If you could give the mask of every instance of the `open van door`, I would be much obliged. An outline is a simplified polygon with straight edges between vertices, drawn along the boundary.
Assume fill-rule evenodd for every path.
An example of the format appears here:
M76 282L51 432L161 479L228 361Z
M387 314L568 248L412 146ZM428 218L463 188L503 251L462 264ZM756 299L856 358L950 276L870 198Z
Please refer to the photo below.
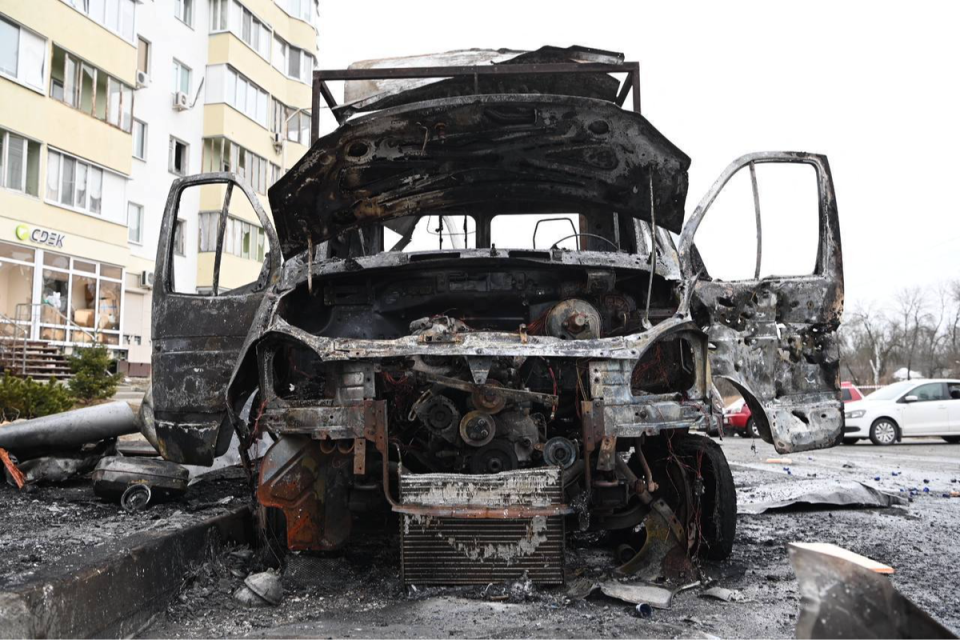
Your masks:
M841 246L835 192L826 156L794 152L765 152L743 156L727 167L699 204L681 233L679 254L686 281L694 287L691 303L692 316L709 336L712 375L729 381L741 394L751 410L762 438L783 453L835 446L842 438L844 415L839 393L839 351L836 335L843 308L843 278ZM772 164L799 168L814 176L809 180L811 211L805 213L818 219L819 238L812 273L761 276L763 181L758 179L757 166ZM695 243L697 231L720 193L737 173L751 181L753 201L746 204L756 218L756 267L752 277L724 281L712 277ZM775 226L788 232L797 219L776 219ZM730 251L742 251L742 247L731 245ZM738 235L750 232L737 226Z
M274 248L279 246L275 230L251 188L235 173L209 173L174 180L166 205L158 248L152 322L152 408L156 437L163 458L182 463L209 465L227 449L234 429L227 424L226 391L240 351L268 287L279 276L280 254ZM195 264L184 249L185 242L197 242L198 235L200 244ZM188 222L200 226L189 229Z

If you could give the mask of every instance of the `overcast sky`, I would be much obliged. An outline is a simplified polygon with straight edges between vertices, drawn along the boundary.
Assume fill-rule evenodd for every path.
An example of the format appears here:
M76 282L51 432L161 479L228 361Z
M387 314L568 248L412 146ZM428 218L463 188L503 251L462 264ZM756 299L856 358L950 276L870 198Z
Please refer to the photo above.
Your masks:
M495 0L479 2L418 0L353 2L320 0L320 67L341 68L357 60L470 48L534 49L544 45L579 45L622 52L640 64L644 116L692 158L687 216L720 172L736 156L759 150L801 150L827 154L834 175L841 223L848 311L858 304L889 304L899 288L960 277L960 221L954 185L960 170L960 3L816 2L586 2ZM787 219L769 220L764 212L764 252L777 244L766 239L789 238L795 226Z

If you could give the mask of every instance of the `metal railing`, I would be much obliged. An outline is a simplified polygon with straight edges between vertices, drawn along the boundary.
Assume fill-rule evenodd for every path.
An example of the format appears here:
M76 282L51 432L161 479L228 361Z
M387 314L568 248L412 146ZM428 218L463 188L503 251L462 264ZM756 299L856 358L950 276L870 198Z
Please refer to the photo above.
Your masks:
M99 331L95 329L91 332L76 323L54 306L46 303L18 303L15 308L15 315L13 319L0 312L0 360L5 366L19 369L20 375L27 375L27 354L32 337L34 327L39 327L44 310L53 313L56 321L52 323L44 322L42 324L54 326L48 328L65 331L63 342L70 344L97 343ZM75 331L86 336L87 340L82 342L72 339ZM55 340L41 340L45 342L62 342Z

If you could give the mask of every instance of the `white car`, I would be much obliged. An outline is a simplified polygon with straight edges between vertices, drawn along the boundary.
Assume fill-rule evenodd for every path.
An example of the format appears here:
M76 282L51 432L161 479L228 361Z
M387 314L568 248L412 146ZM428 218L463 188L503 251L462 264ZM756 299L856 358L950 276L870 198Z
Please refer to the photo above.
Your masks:
M905 437L926 436L938 436L950 443L960 443L960 380L934 379L899 382L880 389L861 400L845 404L845 424L843 438L844 444L855 444L859 439L869 438L876 445L890 445Z

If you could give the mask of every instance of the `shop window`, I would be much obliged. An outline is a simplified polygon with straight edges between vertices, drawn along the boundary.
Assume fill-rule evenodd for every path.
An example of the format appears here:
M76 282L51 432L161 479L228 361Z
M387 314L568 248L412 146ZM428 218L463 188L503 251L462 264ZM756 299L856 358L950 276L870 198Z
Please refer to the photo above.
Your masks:
M41 288L40 328L39 337L44 340L82 344L96 342L108 345L119 345L120 315L122 299L122 268L76 259L45 251Z
M171 136L169 143L169 171L179 176L183 176L187 174L188 170L188 155L189 145L186 143Z
M26 337L30 329L30 305L33 300L33 281L35 252L31 249L6 243L0 243L0 312L4 317L4 322L0 323L0 335L9 336Z

